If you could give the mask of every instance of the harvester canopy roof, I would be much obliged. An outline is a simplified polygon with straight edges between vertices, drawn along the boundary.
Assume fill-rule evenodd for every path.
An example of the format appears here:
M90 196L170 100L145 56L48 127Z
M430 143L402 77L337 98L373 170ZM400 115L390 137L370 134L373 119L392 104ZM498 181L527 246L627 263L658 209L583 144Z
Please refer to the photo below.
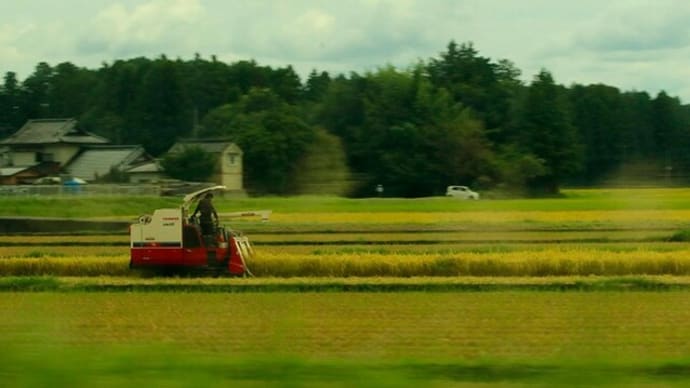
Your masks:
M222 185L215 186L211 186L186 195L183 199L183 208L187 209L193 202L197 201L207 193L214 191L222 190L226 190L226 186Z

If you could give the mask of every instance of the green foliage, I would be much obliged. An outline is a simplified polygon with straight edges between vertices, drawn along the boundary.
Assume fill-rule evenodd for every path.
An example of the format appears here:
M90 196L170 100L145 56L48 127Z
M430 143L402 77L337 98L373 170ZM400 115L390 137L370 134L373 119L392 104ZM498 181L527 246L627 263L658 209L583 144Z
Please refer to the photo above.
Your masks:
M470 113L455 102L444 89L435 89L423 75L423 69L419 67L407 72L401 72L390 66L368 74L363 79L353 75L351 80L337 79L332 85L322 105L322 118L337 111L347 121L337 122L323 121L325 126L333 125L336 133L342 134L351 167L360 178L359 188L355 193L360 196L370 196L374 194L373 188L379 183L385 187L385 195L411 197L438 194L449 184L460 182L473 182L481 176L491 177L493 173L493 155L480 122L472 118ZM355 92L363 85L367 86L360 92ZM347 113L343 108L352 110Z
M529 89L517 123L517 143L523 153L530 153L543 162L544 170L543 174L528 179L528 186L533 193L550 195L558 194L560 186L569 175L575 172L580 168L581 154L577 133L569 118L567 107L562 90L555 83L550 73L543 69L534 79Z
M206 387L311 387L316 386L399 387L404 388L424 385L436 387L455 386L649 386L682 387L690 372L688 359L669 359L649 357L641 361L621 359L615 354L617 348L631 346L620 340L609 346L607 357L588 358L556 357L545 358L534 354L522 354L518 357L510 357L489 346L494 353L485 354L483 346L488 340L481 336L472 336L462 348L471 346L484 352L482 357L451 357L426 354L427 347L418 345L424 339L411 322L387 321L385 327L403 327L406 337L403 348L413 355L401 355L380 345L356 350L355 355L341 355L337 357L285 356L282 348L278 355L264 348L276 347L277 338L291 338L283 333L284 327L270 320L259 323L271 334L259 353L253 346L249 354L231 354L226 351L201 351L194 346L176 346L159 339L158 323L153 331L143 333L152 343L145 345L129 342L116 345L92 332L97 325L87 325L89 337L101 342L76 345L70 343L57 346L45 343L37 344L29 348L16 338L3 338L8 344L0 358L0 373L15 387L53 386L58 387L90 387L94 386L129 387L135 382L145 386ZM536 353L550 351L550 346L521 340L511 347L511 354L531 349ZM72 338L67 334L54 332L38 324L39 335L51 338ZM534 311L536 316L527 317L530 323L548 326L540 311ZM577 327L566 326L564 341L575 341ZM44 308L42 300L46 296L30 295L26 297ZM378 325L372 324L365 333L366 337L373 336ZM59 320L62 326L72 327L68 316ZM641 347L648 343L645 336L637 339ZM11 331L22 332L23 328L10 324ZM315 330L319 337L331 338L320 330ZM514 337L522 338L519 332L508 332ZM417 346L417 352L411 352L406 348ZM603 329L598 326L591 329L600 333ZM120 320L109 326L119 328ZM45 294L51 299L58 294ZM358 354L369 351L364 358ZM453 329L437 330L444 333ZM399 357L385 356L390 353ZM300 341L287 342L294 345Z
M545 175L547 171L543 160L532 154L519 152L514 147L506 147L501 151L501 156L497 162L503 184L509 191L514 192L522 193L528 188L528 182L535 180L538 177Z
M452 40L447 46L447 51L440 54L440 59L431 59L427 67L430 80L435 87L448 89L455 101L473 110L484 123L487 128L502 128L508 120L510 92L519 83L518 79L520 72L508 60L493 64L489 58L481 57L471 42L459 45Z
M677 232L676 232L672 235L669 237L669 241L674 242L689 242L690 240L690 230L682 230Z
M205 151L201 148L197 146L189 146L178 152L166 154L160 162L166 174L173 178L188 181L194 181L201 182L208 181L211 176L216 173L217 157Z
M582 175L583 183L590 184L597 183L619 165L625 157L625 152L634 152L632 148L624 139L624 121L621 116L622 99L618 89L602 85L592 85L586 86L574 85L569 92L570 101L572 108L573 123L580 133L584 146L584 159Z
M122 171L113 165L109 170L107 174L101 177L97 177L99 182L108 183L125 183L129 182L129 176L126 172Z
M169 149L174 143L176 139L189 134L193 127L193 117L185 101L186 97L182 88L176 64L164 58L155 61L144 74L136 94L138 100L136 104L138 109L134 116L133 125L140 130L133 134L136 143L141 143L145 144L147 151L154 155L160 155Z
M196 54L192 60L141 57L105 63L98 70L85 69L65 61L55 66L40 61L31 74L21 83L14 72L7 72L0 87L0 138L10 134L30 119L52 117L76 117L83 128L110 139L116 144L142 144L148 152L161 156L179 137L228 136L242 147L245 157L245 182L251 193L286 194L299 192L298 169L314 139L314 128L323 128L340 139L348 167L358 182L351 194L370 197L376 184L384 184L386 196L422 196L440 193L447 184L482 185L489 188L500 184L532 194L556 194L563 184L593 185L611 182L646 182L670 184L687 184L690 170L690 109L679 100L662 91L652 98L647 92L623 91L603 84L562 87L545 69L527 86L520 81L520 70L508 59L495 60L481 55L471 42L459 43L452 41L437 56L402 70L389 65L365 74L334 75L314 69L303 82L292 67L273 68L245 59L231 64ZM646 169L630 167L648 165Z
M349 194L352 177L346 162L346 155L341 142L339 138L322 129L316 129L315 134L315 139L307 148L296 169L294 181L296 193L305 194L337 195L342 196Z
M308 146L315 140L314 129L302 120L294 107L288 104L269 89L252 89L236 103L223 106L212 111L204 118L201 136L220 136L229 137L243 149L243 162L245 177L245 185L252 193L263 194L268 193L287 194L295 192L294 179L300 161L304 156Z
M0 291L26 292L29 291L54 291L60 289L60 282L57 277L47 276L19 276L15 277L0 277Z
M103 277L99 278L87 277L21 276L0 276L0 292L59 292L63 293L104 292L123 292L152 293L166 292L183 293L288 293L339 292L359 293L364 292L459 292L534 291L651 291L690 290L687 278L679 282L666 277L636 276L609 277L576 276L570 277L536 278L448 277L377 278L373 277L340 278L326 277L290 278L286 279L272 278L259 278L245 279L239 282L226 279L189 277L130 277L125 280L114 277Z

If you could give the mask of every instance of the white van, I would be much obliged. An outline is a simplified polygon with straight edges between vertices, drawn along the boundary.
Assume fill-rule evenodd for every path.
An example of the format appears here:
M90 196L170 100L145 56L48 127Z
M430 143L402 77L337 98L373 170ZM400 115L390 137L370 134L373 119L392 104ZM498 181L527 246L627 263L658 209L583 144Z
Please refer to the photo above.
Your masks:
M466 199L479 200L479 194L471 190L466 186L447 186L446 196L454 197L462 199Z

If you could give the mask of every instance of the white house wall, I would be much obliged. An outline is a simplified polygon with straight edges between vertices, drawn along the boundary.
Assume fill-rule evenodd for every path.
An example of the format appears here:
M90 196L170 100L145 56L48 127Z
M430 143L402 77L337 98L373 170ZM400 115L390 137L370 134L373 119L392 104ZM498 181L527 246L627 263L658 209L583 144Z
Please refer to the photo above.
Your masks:
M62 165L64 165L72 159L80 150L80 146L76 145L64 144L55 144L53 145L47 145L44 152L53 154L54 161L58 162Z
M12 164L16 166L29 166L37 163L36 156L37 153L52 154L52 160L63 165L71 159L79 151L79 147L74 145L60 144L56 144L54 145L47 145L29 150L16 150L11 153Z
M29 152L19 151L21 152L13 151L11 157L12 165L17 166L30 166L36 164L36 152Z
M234 144L231 144L223 151L220 157L220 176L218 180L221 184L226 186L230 190L235 190L239 191L243 190L243 181L242 177L243 173L243 155L241 149Z

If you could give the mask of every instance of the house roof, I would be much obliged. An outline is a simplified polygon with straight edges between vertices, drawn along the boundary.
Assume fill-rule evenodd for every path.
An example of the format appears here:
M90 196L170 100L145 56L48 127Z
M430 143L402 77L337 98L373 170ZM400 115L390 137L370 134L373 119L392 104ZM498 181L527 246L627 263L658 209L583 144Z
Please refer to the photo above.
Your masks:
M155 173L163 171L161 167L155 160L153 161L147 162L132 167L126 170L127 173Z
M14 145L31 144L50 144L61 143L84 144L106 144L110 142L106 139L83 130L78 127L75 119L36 119L34 120L28 120L17 132L0 142L0 144Z
M95 179L108 174L113 167L118 169L125 170L131 165L139 163L143 163L152 159L145 151L143 147L131 145L124 145L122 146L93 146L87 147L70 162L65 168L71 175L89 180Z
M29 169L33 166L24 166L22 167L12 167L0 168L0 176L5 177L12 176Z
M184 149L188 147L198 147L206 152L211 153L220 153L224 151L227 147L233 145L239 148L236 144L228 139L182 139L177 142L170 148L168 152L171 153L181 152Z

